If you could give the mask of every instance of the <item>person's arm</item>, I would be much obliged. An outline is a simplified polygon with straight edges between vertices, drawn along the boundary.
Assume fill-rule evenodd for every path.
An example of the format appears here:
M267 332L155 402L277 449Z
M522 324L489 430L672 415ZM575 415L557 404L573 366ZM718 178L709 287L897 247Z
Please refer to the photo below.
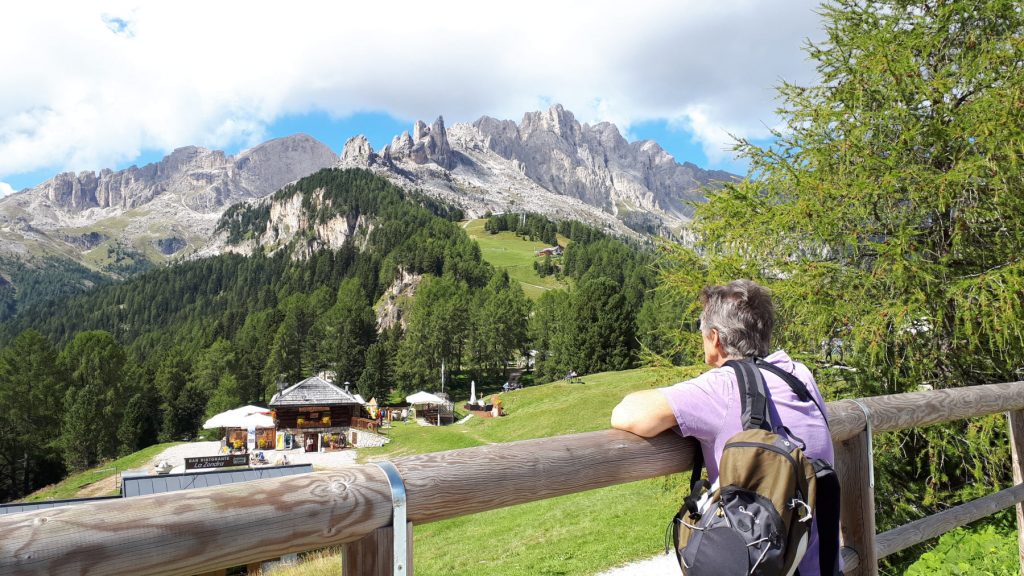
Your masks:
M645 390L632 393L626 396L613 410L611 418L611 427L623 430L645 437L652 437L677 425L676 419L668 400L663 393L658 390Z

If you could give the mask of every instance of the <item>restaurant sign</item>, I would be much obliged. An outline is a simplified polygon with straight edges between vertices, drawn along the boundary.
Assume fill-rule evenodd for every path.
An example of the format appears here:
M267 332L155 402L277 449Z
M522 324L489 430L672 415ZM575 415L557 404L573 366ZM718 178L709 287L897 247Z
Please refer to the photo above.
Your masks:
M202 457L189 457L185 458L185 470L202 469L207 469L236 466L247 466L249 463L249 457L245 454L227 454L223 455Z

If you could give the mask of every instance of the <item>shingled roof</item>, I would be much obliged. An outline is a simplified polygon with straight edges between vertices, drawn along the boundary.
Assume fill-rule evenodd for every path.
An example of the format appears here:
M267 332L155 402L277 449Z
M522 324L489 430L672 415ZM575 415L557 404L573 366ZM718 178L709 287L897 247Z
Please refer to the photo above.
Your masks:
M327 406L351 404L360 404L354 395L317 376L312 376L274 395L269 404L270 407L317 405Z

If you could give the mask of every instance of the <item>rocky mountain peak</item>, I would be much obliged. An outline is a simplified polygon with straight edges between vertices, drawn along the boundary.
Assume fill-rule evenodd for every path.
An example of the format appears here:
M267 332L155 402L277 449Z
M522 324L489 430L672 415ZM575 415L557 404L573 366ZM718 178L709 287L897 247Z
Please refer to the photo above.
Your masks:
M550 133L571 143L577 143L582 127L571 112L566 110L559 104L555 104L545 112L537 111L525 114L520 126L520 131L525 139L536 133Z
M619 212L648 211L660 212L672 219L686 221L692 214L692 203L704 200L701 187L734 177L724 172L710 173L690 164L679 164L657 144L649 141L627 142L614 124L602 122L592 126L580 123L571 112L556 103L547 110L526 113L519 124L484 117L473 123L486 147L505 158L517 162L529 177L549 190L578 199L621 216Z
M192 146L177 148L161 160L141 167L133 166L120 171L104 169L98 175L92 171L59 174L31 191L46 198L56 209L71 212L79 212L91 208L131 209L147 203L162 194L180 195L182 204L191 209L203 212L218 211L229 203L243 199L264 196L292 181L335 163L338 157L326 146L304 133L268 141L242 152L236 157L228 157L221 151Z
M418 165L433 163L447 170L453 170L457 163L456 158L449 141L443 118L439 116L431 126L418 119L414 124L411 137L409 132L403 132L400 136L396 136L388 146L382 151L381 160L386 164L396 160L408 159ZM361 162L363 156L357 155L349 157L343 152L342 157L343 163L353 163L358 165L371 164L377 159L371 150L366 156L367 162ZM346 150L350 147L346 143ZM356 154L354 149L351 154Z
M432 125L428 127L421 121L417 121L414 127L412 139L412 148L409 154L411 159L418 164L424 164L432 162L443 168L450 170L455 167L455 158L449 142L444 124L443 117L439 116Z
M368 163L370 158L374 153L373 149L367 138L363 135L358 135L348 139L344 145L342 153L340 157L342 162L348 162L359 163L361 162Z
M306 134L298 134L271 140L240 153L226 177L236 176L242 190L227 190L224 196L225 201L231 199L261 197L271 193L293 181L334 164L338 158L328 146Z
M429 130L426 124L422 120L417 120L414 125L413 130L412 140L417 143L421 141L429 134Z

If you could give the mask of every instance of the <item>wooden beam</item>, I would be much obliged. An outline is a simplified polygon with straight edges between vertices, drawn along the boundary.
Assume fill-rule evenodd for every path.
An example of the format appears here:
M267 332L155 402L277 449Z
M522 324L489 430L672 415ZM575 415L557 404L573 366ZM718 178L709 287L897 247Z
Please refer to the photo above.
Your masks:
M841 537L845 560L847 549L851 549L857 556L858 562L852 567L846 567L846 575L851 576L877 576L878 572L875 544L874 490L869 484L870 471L867 432L863 431L857 436L839 443L835 445L836 469L840 483L842 496L841 509Z
M391 522L391 492L383 472L375 465L355 465L343 469L192 490L0 516L0 574L195 574L296 552L356 541ZM415 456L394 461L407 487L409 521L416 524L684 471L690 467L696 443L669 433L648 440L622 431L611 430Z
M1010 411L1008 415L1008 426L1012 463L1012 476L1015 486L1024 483L1024 445L1024 411ZM1024 576L1024 507L1019 502L1016 507L1016 514L1018 533L1018 550L1022 576Z
M652 478L690 470L697 443L670 432L648 440L619 430L604 431L486 446L406 457L393 461L403 476L408 496L408 521L418 524L644 479Z
M971 501L890 530L876 536L876 542L879 558L886 556L936 537L952 529L963 526L1024 501L1024 483Z
M342 553L342 576L393 576L393 531L391 526L386 526L378 529L360 540L344 545ZM408 546L405 567L406 576L413 576L413 526L410 522L406 524Z
M934 424L1004 412L1024 410L1024 382L1007 383L964 387L871 397L859 399L871 412L872 426L875 433L927 426ZM843 400L827 404L833 441L838 442L856 436L863 428L864 417L854 400Z
M161 574L200 573L281 555L356 541L391 522L390 490L382 471L375 466L354 466L332 471L0 516L0 574ZM417 524L685 471L690 467L695 444L670 432L649 440L619 431L610 430L406 457L393 461L405 480L408 498L408 521ZM894 395L865 399L876 432L1003 412L1024 410L1024 382ZM864 413L850 400L828 405L844 494L844 541L857 552L865 574L877 569L873 535L873 495L867 487Z
M843 569L846 574L853 574L859 566L859 556L855 550L846 547L842 547L840 552L843 560Z

